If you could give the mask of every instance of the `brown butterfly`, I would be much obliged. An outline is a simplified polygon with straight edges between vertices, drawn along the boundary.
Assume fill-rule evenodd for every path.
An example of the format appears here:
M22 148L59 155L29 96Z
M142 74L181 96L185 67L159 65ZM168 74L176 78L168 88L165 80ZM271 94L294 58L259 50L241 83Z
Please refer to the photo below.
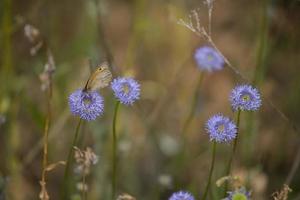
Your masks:
M87 82L84 88L84 91L91 91L103 88L108 86L112 79L112 74L109 69L108 64L107 62L104 62L92 73Z

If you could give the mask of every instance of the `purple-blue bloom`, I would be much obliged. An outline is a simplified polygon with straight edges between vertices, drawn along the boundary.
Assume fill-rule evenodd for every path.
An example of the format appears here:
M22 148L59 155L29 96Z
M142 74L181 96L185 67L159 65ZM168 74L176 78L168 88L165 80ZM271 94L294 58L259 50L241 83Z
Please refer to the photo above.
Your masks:
M104 109L104 102L103 98L100 94L95 91L88 91L86 92L81 89L78 89L69 96L69 103L70 109L73 115L79 116L82 119L89 121L94 120L103 113Z
M173 193L171 197L170 196L169 200L194 200L194 197L188 192L182 191L177 192Z
M137 81L132 78L126 77L119 77L115 79L114 79L111 84L111 87L114 92L115 97L123 104L128 105L132 105L135 101L139 99L140 95L140 85Z
M235 139L237 132L237 128L234 122L227 117L224 116L220 114L216 114L207 121L206 126L206 130L208 133L211 141L213 141L213 140L219 143L227 142L231 142L234 138Z
M240 188L233 191L228 192L227 191L228 195L224 200L250 200L251 198L251 192L245 191L247 190L243 187Z
M222 56L213 48L209 46L204 46L197 49L196 50L194 56L195 59L199 69L202 70L204 70L210 72L217 71L223 69L224 64L224 60Z
M231 105L234 111L240 110L245 111L254 111L258 110L261 105L261 97L259 91L255 88L250 85L240 85L236 87L231 91L230 98Z

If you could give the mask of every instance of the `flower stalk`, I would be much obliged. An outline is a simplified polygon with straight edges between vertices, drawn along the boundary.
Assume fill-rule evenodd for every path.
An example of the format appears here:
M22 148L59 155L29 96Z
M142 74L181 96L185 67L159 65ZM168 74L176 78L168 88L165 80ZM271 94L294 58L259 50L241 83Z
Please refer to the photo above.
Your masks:
M82 122L82 119L80 118L76 127L75 132L75 133L72 144L69 151L68 158L66 164L64 175L63 185L62 198L64 199L68 199L69 189L69 183L70 173L70 169L72 165L73 155L74 150L74 146L77 146L77 142L79 134L80 127Z
M215 163L216 149L217 143L215 140L213 143L212 157L210 169L209 174L208 180L205 191L203 196L203 200L206 200L210 186L211 181L214 168Z
M195 113L199 97L199 90L202 84L204 76L204 72L200 72L200 74L197 82L196 89L194 93L194 96L192 102L190 111L187 118L186 119L184 123L182 131L182 135L184 135L188 128L190 123L192 120Z
M236 138L235 138L233 146L231 155L230 156L230 157L226 170L225 176L228 176L230 174L231 170L231 168L233 160L237 147L239 131L239 127L240 121L241 110L239 109L236 113L236 123L237 129ZM225 186L224 195L222 196L225 196L228 188L228 182L226 182Z
M113 133L112 152L113 153L112 158L112 167L113 165L112 174L112 200L114 200L116 195L116 187L117 169L117 136L116 131L117 121L117 117L120 105L120 101L117 101L115 105L113 121L112 128Z
M42 172L40 184L42 188L42 189L39 196L41 200L47 199L50 197L49 196L46 189L46 175L48 163L48 142L49 130L51 118L51 102L53 89L52 82L52 72L53 74L55 68L53 58L50 50L48 50L48 63L45 65L50 67L48 68L45 67L45 73L47 77L47 83L48 83L46 88L47 96L46 94L47 108L47 113L45 123L43 139L43 155L42 168Z

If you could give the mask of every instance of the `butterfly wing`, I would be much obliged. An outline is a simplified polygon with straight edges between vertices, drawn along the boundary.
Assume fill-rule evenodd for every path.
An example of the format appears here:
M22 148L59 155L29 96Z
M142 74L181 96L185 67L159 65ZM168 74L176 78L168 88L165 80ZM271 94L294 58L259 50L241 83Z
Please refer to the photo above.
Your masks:
M111 73L107 64L108 63L104 63L100 65L90 77L86 85L85 89L88 90L95 90L103 88L108 86L110 83L112 79L112 73Z

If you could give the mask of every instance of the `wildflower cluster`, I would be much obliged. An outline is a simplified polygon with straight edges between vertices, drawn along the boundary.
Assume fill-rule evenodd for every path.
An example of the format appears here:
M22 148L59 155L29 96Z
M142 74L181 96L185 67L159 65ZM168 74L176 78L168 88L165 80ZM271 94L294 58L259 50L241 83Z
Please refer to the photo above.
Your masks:
M226 175L230 173L230 169L233 156L236 148L240 111L257 111L261 105L261 99L260 94L257 89L250 85L239 85L232 90L229 98L233 111L237 113L237 125L228 117L221 114L217 114L208 119L206 123L206 131L210 138L210 140L214 142L213 146L212 161L207 184L203 199L206 200L209 188L214 167L216 152L216 143L229 143L234 140L233 152L227 168L227 173ZM198 68L205 71L210 72L217 71L223 69L224 63L225 63L223 57L213 48L208 46L204 46L197 49L194 55ZM250 200L250 193L243 188L240 188L233 191L228 192L228 196L225 200ZM187 195L189 194L183 193L179 193L182 195ZM177 199L189 199L183 197ZM172 200L178 200L176 199L169 198Z
M103 114L104 110L104 101L102 96L96 91L92 90L88 90L78 89L69 96L69 106L71 111L73 115L78 116L82 119L88 121L92 121ZM132 105L135 101L139 99L140 95L140 84L132 78L119 77L113 80L111 84L112 89L116 98L123 104L128 105Z
M261 105L261 101L260 94L257 89L250 85L239 85L232 90L229 98L231 106L234 111L242 110L240 111L254 111L258 110ZM230 142L236 138L237 132L237 128L235 123L227 117L220 114L216 114L209 119L206 124L206 130L208 133L211 141L215 141L219 143ZM203 70L210 72L217 71L223 69L224 63L225 63L223 57L213 48L208 46L204 46L197 49L194 56L198 67Z

